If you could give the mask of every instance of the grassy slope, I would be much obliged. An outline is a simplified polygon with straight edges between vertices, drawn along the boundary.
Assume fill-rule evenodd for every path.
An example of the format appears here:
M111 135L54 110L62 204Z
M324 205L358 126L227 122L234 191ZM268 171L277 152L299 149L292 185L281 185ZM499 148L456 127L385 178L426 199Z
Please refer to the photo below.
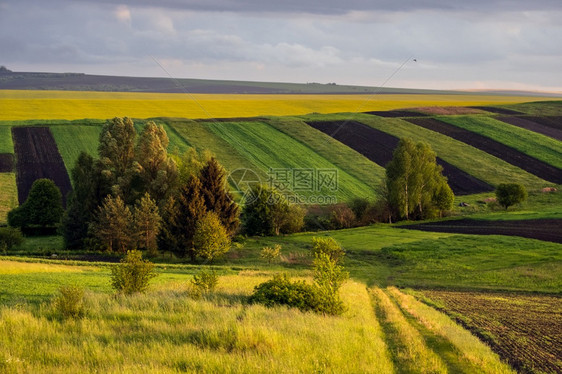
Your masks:
M7 213L12 209L18 206L18 200L16 180L15 173L0 173L0 224L6 222L7 218Z
M79 155L83 151L97 159L97 151L99 136L101 132L102 126L64 125L56 125L54 126L50 126L51 131L55 139L57 146L65 164L66 168L69 173L74 166Z
M315 152L346 172L365 183L373 189L377 188L380 184L385 174L385 169L373 162L354 150L333 139L329 136L306 125L301 119L294 117L273 117L268 119L268 124L313 149Z
M525 171L491 155L459 141L433 131L425 129L400 119L385 119L373 116L362 115L355 118L361 122L380 130L398 137L409 137L417 141L424 141L431 145L439 157L462 170L480 179L493 185L509 182L522 184L529 188L535 189L551 184Z
M11 132L11 127L7 126L0 126L0 153L14 153L14 149L13 144Z
M559 101L554 101L534 102L524 103L505 105L500 106L506 108L511 109L525 113L530 115L547 116L558 116L562 115L562 101L558 100Z
M487 116L445 116L437 118L442 121L482 135L497 141L520 151L539 160L543 161L558 168L562 169L562 142L544 135L515 126L499 121Z
M332 95L243 95L175 94L55 91L0 90L0 104L4 109L0 116L0 120L53 119L108 118L118 116L127 116L137 118L149 118L162 116L192 118L217 118L248 117L264 115L297 115L315 112L322 113L397 109L405 107L510 104L536 100L540 98L532 97L470 95Z
M372 196L372 189L360 180L350 175L313 151L312 149L268 125L260 122L234 122L230 123L216 123L208 124L210 130L228 143L264 172L267 173L270 168L293 169L303 168L324 169L338 169L338 189L337 194L338 200L350 200L356 196L367 197ZM319 193L315 191L302 191L302 195L312 195Z
M281 262L282 266L297 267L306 265L308 260L294 254L308 254L312 237L330 235L337 239L348 252L346 266L352 276L369 284L435 288L532 291L553 293L562 291L562 281L558 275L562 270L562 245L517 237L467 235L421 232L412 231L383 225L377 225L363 228L317 233L304 233L281 238L257 238L249 240L245 248L239 254L246 257L237 261L241 264L249 265L258 262L258 249L278 243L282 245L284 255L296 258L295 264L291 265Z

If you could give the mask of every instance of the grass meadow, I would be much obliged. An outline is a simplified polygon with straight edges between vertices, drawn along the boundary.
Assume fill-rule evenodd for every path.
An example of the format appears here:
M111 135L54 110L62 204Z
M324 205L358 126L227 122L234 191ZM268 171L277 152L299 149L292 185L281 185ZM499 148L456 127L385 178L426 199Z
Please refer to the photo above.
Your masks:
M227 372L239 373L262 372L356 372L384 373L407 372L440 373L455 372L508 373L512 372L488 347L447 317L394 288L368 288L362 283L351 281L345 283L340 292L347 309L343 316L333 317L279 307L270 308L247 304L246 299L255 285L269 278L272 272L245 270L221 276L216 290L201 297L193 297L189 283L192 274L177 266L166 270L159 268L160 274L147 293L128 296L115 295L107 288L108 274L106 265L61 265L59 260L49 264L1 260L0 275L3 279L17 276L21 284L26 277L41 285L81 284L87 288L84 303L84 316L78 319L64 319L58 314L53 300L56 290L39 290L45 295L34 302L32 295L13 296L0 307L0 369L6 373L32 372L53 373L71 373L95 371L129 373L142 371L167 373L186 372ZM29 349L29 341L33 341L33 349Z
M127 116L137 118L166 117L201 118L217 118L248 117L268 115L299 115L316 112L321 113L356 112L375 110L388 110L409 107L438 106L456 106L513 104L537 100L537 97L523 97L492 95L441 95L419 94L361 95L259 95L237 94L183 94L63 91L5 90L0 90L0 99L3 109L0 120L55 119L110 118L117 116Z
M14 149L11 132L11 127L7 126L0 126L0 153L14 153Z

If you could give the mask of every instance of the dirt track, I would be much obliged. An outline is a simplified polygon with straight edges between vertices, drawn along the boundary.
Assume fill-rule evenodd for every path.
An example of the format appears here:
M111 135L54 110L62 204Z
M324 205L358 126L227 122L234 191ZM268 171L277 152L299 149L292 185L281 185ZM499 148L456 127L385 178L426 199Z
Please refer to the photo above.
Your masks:
M548 123L549 118L543 117L537 117L529 118L531 117L513 116L499 116L498 119L506 123L519 127L542 134L553 138L562 141L562 126L559 130L555 127L546 125L544 123ZM538 121L544 122L542 124Z
M11 172L13 171L14 165L14 161L13 154L7 153L3 154L0 154L0 173Z
M308 122L310 126L323 132L355 150L379 165L384 166L391 161L394 150L398 144L399 140L398 138L355 121L324 121L322 122ZM443 174L448 178L449 184L453 191L457 195L464 195L483 192L492 191L493 187L437 157L437 163L443 166Z
M26 200L32 185L35 180L42 178L52 179L61 191L64 204L67 193L71 190L70 180L63 161L49 128L45 127L13 127L12 131L14 143L14 148L16 156L16 179L18 190L18 197L20 205Z
M459 220L454 220L399 226L402 228L424 231L453 233L487 235L498 235L517 236L554 242L558 243L562 243L562 219L513 220L503 221L478 220L468 219L461 219Z
M513 148L507 146L492 139L444 122L438 120L433 118L408 118L407 121L430 130L435 131L472 146L501 159L543 179L558 184L562 184L562 170L525 154Z

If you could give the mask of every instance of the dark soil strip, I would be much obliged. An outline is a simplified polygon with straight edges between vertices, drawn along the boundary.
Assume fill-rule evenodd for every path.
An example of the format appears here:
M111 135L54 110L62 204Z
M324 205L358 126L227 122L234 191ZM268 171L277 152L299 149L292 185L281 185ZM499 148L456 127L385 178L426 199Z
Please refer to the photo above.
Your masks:
M471 106L471 108L483 110L492 113L508 115L512 115L523 114L523 113L513 110L504 108L495 107L479 106Z
M390 111L373 111L365 112L365 114L369 114L388 118L409 117L424 117L428 116L427 114L418 112L401 110L394 110Z
M372 161L384 167L392 158L394 150L398 144L399 139L391 135L355 121L324 121L322 122L309 122L308 125L323 132L360 153ZM448 179L450 187L456 195L464 195L476 193L492 191L494 188L486 183L472 176L437 157L437 163L443 166L443 173Z
M562 140L562 128L559 129L542 124L534 120L527 118L529 117L503 116L498 117L498 119L506 123L529 130L535 132L545 135L558 140ZM541 118L540 116L535 118Z
M9 153L4 153L6 154L0 154L0 173L11 172L13 171L14 167L14 159L13 154Z
M487 235L498 235L517 236L559 243L562 243L562 219L548 219L526 220L502 221L474 220L468 219L454 220L399 226L403 228L424 231L453 233Z
M499 158L528 172L548 181L558 184L562 184L562 170L557 168L542 161L538 160L515 149L507 146L492 139L461 128L438 120L433 118L412 118L407 120L412 123L430 130L435 131L465 143Z
M19 203L22 204L26 200L32 185L35 180L42 178L52 179L61 191L63 198L63 204L65 204L65 198L67 194L71 189L70 180L63 161L49 127L12 127L12 133L16 158L16 179L18 190Z
M562 131L562 116L519 116L521 117L542 125L555 129Z

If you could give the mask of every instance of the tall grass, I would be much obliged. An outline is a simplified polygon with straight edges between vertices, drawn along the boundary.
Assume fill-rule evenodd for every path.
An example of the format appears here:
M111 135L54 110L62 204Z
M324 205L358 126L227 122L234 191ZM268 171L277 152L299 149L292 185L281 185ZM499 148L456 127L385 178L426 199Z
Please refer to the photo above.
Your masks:
M450 341L458 350L460 358L464 360L472 366L471 372L490 373L515 373L508 365L500 361L499 357L486 345L468 331L459 326L444 314L416 300L413 296L404 294L394 287L389 287L388 291L404 309L432 332Z
M447 373L447 368L445 364L435 352L428 348L420 332L413 327L406 319L398 307L381 288L371 288L370 291L373 295L376 301L376 305L380 310L383 317L382 323L387 326L387 340L393 341L395 344L389 344L394 355L397 366L404 372L435 373Z
M36 308L25 306L0 309L0 372L41 372L45 373L88 372L189 372L356 372L391 373L393 368L375 317L368 305L369 297L363 285L350 282L345 287L346 301L350 308L346 315L334 318L283 308L267 308L255 305L247 306L240 300L262 277L240 276L223 280L215 294L199 300L192 300L183 286L169 286L144 295L114 297L101 294L87 293L84 302L85 314L81 320L61 320L52 304L43 304ZM29 349L29 342L33 342L33 349Z

